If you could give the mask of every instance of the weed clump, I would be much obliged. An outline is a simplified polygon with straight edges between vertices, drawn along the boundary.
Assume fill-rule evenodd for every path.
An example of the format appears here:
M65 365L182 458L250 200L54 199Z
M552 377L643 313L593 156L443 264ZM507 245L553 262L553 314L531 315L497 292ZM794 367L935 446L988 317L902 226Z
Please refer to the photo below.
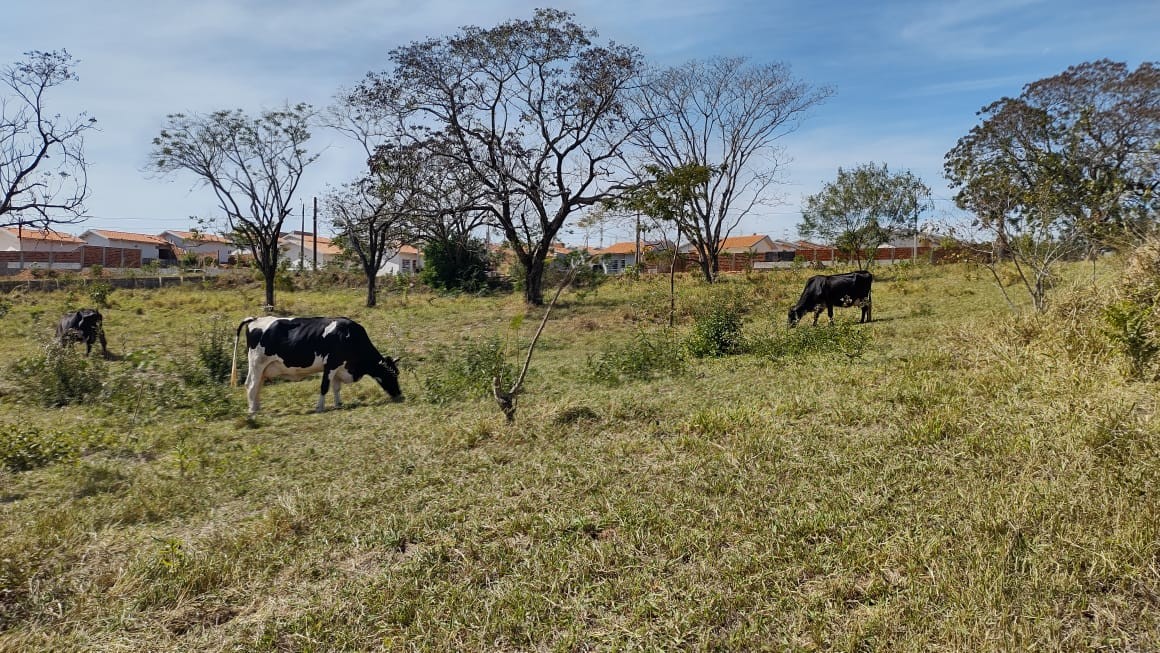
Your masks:
M427 362L430 372L423 381L424 397L430 403L441 404L461 400L486 398L491 395L493 378L499 377L502 385L508 386L515 381L515 367L505 360L503 345L498 336L455 346L442 347L434 351Z
M54 462L74 457L89 447L99 442L102 437L85 429L72 429L68 431L48 430L33 426L17 424L0 425L0 467L13 471L25 471L45 466Z
M85 356L76 349L63 346L53 340L44 344L39 353L18 359L11 366L11 373L22 380L15 394L26 401L48 407L54 407L90 403L99 395L104 386L106 368L102 362Z
M716 357L740 353L743 347L742 328L742 316L739 310L729 304L712 305L707 311L697 317L691 333L686 341L686 348L691 355L697 358Z
M805 326L797 328L749 338L745 347L749 353L775 360L821 354L839 354L851 358L860 358L871 343L870 331L851 322L840 322L827 326Z
M685 357L681 343L668 330L655 333L639 332L630 342L606 344L597 354L588 356L586 372L589 380L606 385L618 385L628 380L643 381L662 375L676 376L685 369Z

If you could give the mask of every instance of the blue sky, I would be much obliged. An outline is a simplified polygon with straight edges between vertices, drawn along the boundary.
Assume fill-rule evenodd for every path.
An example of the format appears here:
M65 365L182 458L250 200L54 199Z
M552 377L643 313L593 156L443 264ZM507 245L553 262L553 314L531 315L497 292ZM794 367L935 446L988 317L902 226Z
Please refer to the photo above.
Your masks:
M389 49L421 38L450 33L465 24L489 26L510 18L530 16L533 6L553 6L574 12L579 22L616 41L636 45L650 61L666 65L714 55L746 56L756 61L786 61L796 75L813 84L834 86L836 93L783 142L789 161L785 183L775 189L784 202L745 219L737 232L794 237L802 198L818 191L841 168L874 161L917 174L933 189L936 202L930 220L943 221L956 217L942 172L942 156L976 123L979 108L1002 97L1017 95L1025 83L1062 72L1067 66L1105 57L1130 64L1160 60L1160 1L978 0L861 2L753 0L579 0L557 4L501 1L271 0L178 2L171 0L44 0L8 3L0 30L0 63L13 63L29 50L68 49L79 61L80 82L52 93L52 108L63 113L87 112L98 119L100 130L86 139L92 194L87 204L91 217L81 228L104 228L153 233L190 226L189 216L217 216L212 195L186 175L157 180L144 170L150 145L168 113L240 108L252 112L299 100L326 107L337 90L386 67ZM323 154L305 175L301 191L305 201L357 176L361 160L356 151L339 137L319 129L310 143ZM607 242L629 234L606 232Z

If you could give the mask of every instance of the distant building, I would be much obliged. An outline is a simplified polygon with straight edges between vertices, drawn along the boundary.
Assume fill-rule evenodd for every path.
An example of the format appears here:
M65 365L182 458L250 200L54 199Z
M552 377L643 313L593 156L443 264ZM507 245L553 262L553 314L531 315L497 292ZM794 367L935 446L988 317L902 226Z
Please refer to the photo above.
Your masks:
M402 245L394 256L386 261L380 269L379 276L388 275L405 274L403 275L417 274L423 267L423 259L422 252L418 249L409 245Z
M176 256L171 243L159 236L129 232L99 229L92 229L81 233L79 238L89 245L99 247L128 249L139 250L142 264L156 262L165 265L176 263Z
M70 252L85 244L83 240L69 234L54 231L28 228L7 227L0 229L0 251L25 252Z
M315 262L315 252L317 252L317 268L322 268L342 254L342 250L330 238L316 235L309 232L295 231L284 235L280 239L280 257L288 260L291 269L312 269Z
M639 244L642 261L637 261L637 251L638 243L634 241L618 242L603 248L592 250L592 254L606 274L620 274L638 264L643 263L647 254L671 249L672 244L667 241L661 240L657 241L643 241Z
M179 250L174 254L193 253L202 259L212 256L218 264L227 263L235 247L232 242L220 235L204 232L167 230L161 233L160 237L170 243Z

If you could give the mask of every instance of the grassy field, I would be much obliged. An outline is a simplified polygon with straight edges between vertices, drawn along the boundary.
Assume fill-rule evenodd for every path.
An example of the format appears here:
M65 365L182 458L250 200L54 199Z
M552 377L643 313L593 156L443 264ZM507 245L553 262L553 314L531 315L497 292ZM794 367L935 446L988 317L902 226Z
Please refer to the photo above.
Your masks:
M281 309L297 315L348 315L364 324L382 352L404 356L403 404L392 404L370 379L346 389L344 408L314 414L318 380L267 385L257 421L245 421L244 391L204 382L198 350L259 306L260 287L112 292L104 315L114 361L45 360L45 343L59 314L90 302L82 291L8 296L0 332L0 651L617 650L1160 651L1160 430L1156 382L1129 381L1098 319L1116 270L1076 266L1044 316L1013 316L991 278L961 265L879 270L872 325L850 325L858 309L838 310L839 327L799 327L789 339L784 322L807 271L728 277L712 288L686 278L678 283L678 329L666 332L667 279L613 280L596 290L564 294L538 347L515 424L507 425L491 397L455 395L488 351L503 350L512 363L540 320L517 297L385 296L376 309L363 308L361 289L281 293ZM739 308L748 353L673 360L714 305Z

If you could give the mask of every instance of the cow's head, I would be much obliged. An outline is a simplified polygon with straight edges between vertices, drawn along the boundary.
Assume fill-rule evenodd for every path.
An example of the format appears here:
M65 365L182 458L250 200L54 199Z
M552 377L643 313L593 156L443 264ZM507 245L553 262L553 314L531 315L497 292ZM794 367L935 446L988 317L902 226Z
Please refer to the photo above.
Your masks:
M100 325L102 321L102 316L98 311L85 309L77 312L77 323L76 328L83 333L89 333L96 330Z
M804 314L805 312L804 310L800 311L795 308L790 308L788 314L788 327L791 328L795 326Z
M396 361L387 356L383 358L376 367L370 374L380 385L395 402L401 402L404 398L398 381L399 371Z

